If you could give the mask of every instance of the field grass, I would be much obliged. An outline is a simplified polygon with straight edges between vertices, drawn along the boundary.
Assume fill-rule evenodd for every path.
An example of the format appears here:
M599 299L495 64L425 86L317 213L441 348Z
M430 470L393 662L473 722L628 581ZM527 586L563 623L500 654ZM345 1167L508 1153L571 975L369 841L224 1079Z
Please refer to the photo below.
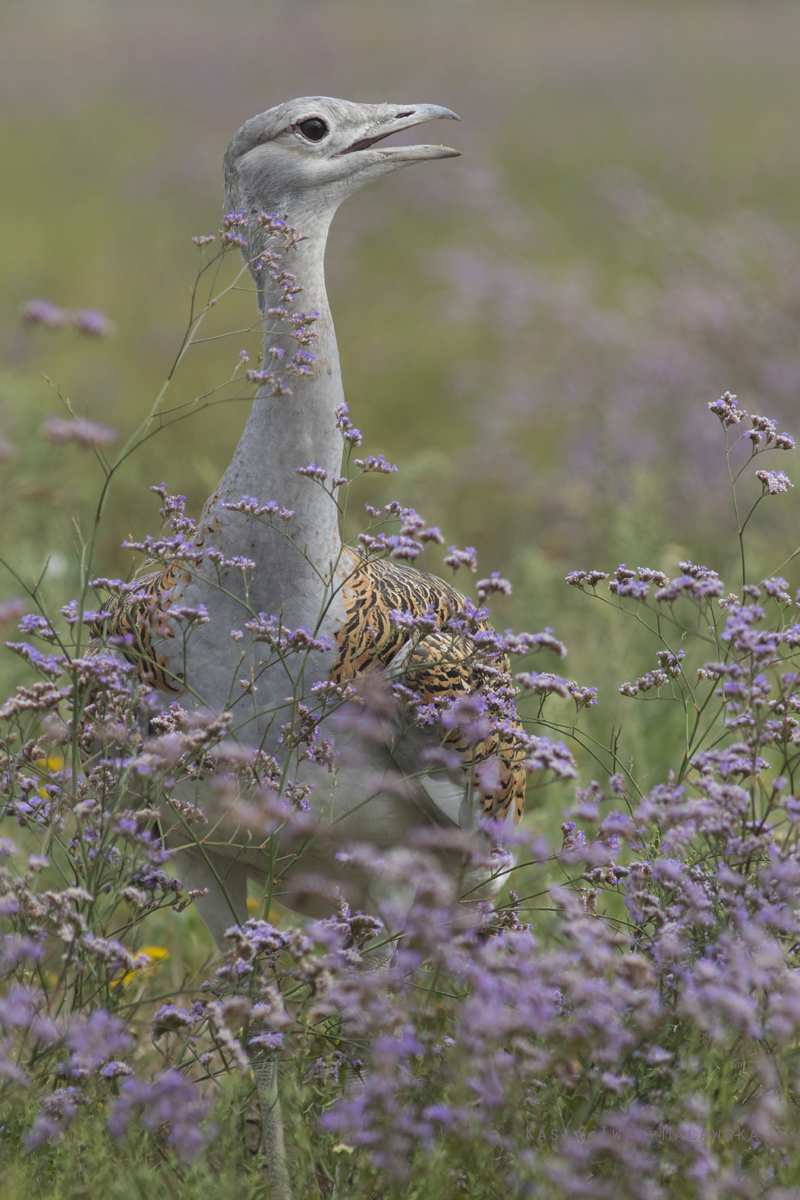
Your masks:
M800 282L800 89L796 62L800 8L781 0L763 6L728 0L441 0L392 5L364 0L150 4L123 0L10 0L0 15L0 431L17 449L2 469L2 555L29 585L44 572L43 596L57 608L77 589L75 521L90 529L101 478L87 450L43 441L41 423L69 395L75 410L130 434L148 410L179 347L200 254L189 238L217 229L221 207L220 159L231 133L247 117L295 94L444 103L463 119L437 133L463 151L463 158L398 174L348 201L332 227L327 271L349 405L372 453L385 453L401 472L364 490L362 500L400 499L443 528L448 543L476 545L482 571L509 574L515 594L492 602L495 625L537 630L550 625L571 651L561 673L600 690L599 705L581 716L587 742L573 747L585 785L600 768L589 747L618 741L620 759L645 789L678 767L685 743L683 709L622 698L618 685L654 668L656 644L645 630L563 582L569 570L643 564L676 575L680 559L706 562L737 588L739 552L717 422L705 406L726 390L798 433ZM152 1157L138 1164L100 1151L103 1114L88 1113L53 1150L48 1172L34 1179L25 1160L7 1168L3 1195L57 1197L265 1194L261 1175L233 1150L255 1112L246 1086L229 1082L214 1117L221 1129L215 1162L160 1175ZM97 571L126 576L138 564L119 542L157 529L159 505L147 487L164 479L196 515L229 461L245 418L241 397L197 413L145 444L119 473L101 525ZM259 353L252 292L241 291L215 316L173 386L176 403L202 396L230 376L241 348ZM197 987L214 953L207 933L192 911L150 919L147 941L167 952L146 976L154 995ZM800 545L800 509L793 492L762 505L751 528L751 579L772 574ZM115 335L102 341L25 324L18 309L38 295L67 308L99 308L114 322ZM525 823L555 842L573 789L562 781L533 795ZM0 700L25 676L18 658L0 658ZM454 1179L426 1168L422 1195L448 1195ZM311 1123L288 1133L305 1154ZM556 699L552 713L567 727L571 708ZM19 583L6 575L0 596L19 594ZM452 1195L490 1195L463 1183ZM364 1195L378 1195L379 1183L364 1176ZM319 1159L336 1166L330 1137ZM489 1187L489 1159L475 1173Z

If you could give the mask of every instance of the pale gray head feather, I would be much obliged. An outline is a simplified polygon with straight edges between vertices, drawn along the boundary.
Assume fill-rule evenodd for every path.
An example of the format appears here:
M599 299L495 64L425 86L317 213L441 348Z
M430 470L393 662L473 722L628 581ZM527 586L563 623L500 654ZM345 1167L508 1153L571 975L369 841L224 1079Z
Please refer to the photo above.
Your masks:
M225 203L229 211L244 210L252 219L262 212L288 214L295 227L321 220L327 225L339 204L352 192L388 172L416 162L458 155L457 151L441 146L382 146L382 140L392 134L435 119L459 119L450 109L428 104L363 104L320 96L299 98L279 105L246 121L232 137L224 158ZM311 140L302 133L303 123L315 119L323 122L327 131L321 140Z

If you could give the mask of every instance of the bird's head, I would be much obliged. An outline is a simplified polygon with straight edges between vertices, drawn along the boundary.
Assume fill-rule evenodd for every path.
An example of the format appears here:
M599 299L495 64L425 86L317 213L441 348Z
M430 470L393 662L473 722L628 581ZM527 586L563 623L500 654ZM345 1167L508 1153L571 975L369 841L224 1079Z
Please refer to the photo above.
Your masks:
M360 187L395 169L426 160L458 156L458 151L439 145L380 145L390 135L435 119L459 119L451 110L431 104L361 104L325 97L302 97L277 106L245 122L231 140L223 160L227 210L245 210L250 216L263 211L288 212L293 224L307 231L308 222L324 221L325 227L341 201Z

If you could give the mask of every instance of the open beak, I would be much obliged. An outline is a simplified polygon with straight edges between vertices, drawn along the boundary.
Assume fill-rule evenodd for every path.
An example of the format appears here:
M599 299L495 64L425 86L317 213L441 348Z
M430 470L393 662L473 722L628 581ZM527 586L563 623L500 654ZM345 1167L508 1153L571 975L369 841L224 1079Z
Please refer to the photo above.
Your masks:
M397 132L437 119L461 120L454 112L441 106L426 104L412 105L383 105L386 115L379 118L373 127L344 150L338 152L337 157L375 147L377 143ZM372 151L388 162L394 160L399 165L403 163L459 156L460 151L440 145L402 145L381 148Z

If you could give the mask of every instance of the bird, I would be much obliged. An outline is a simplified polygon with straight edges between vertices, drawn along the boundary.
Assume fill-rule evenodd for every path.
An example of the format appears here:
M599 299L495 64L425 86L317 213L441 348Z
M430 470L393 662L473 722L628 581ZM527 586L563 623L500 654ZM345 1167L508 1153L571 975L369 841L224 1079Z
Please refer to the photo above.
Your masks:
M317 723L319 736L333 748L327 756L294 753L291 785L304 791L307 821L325 826L325 836L307 838L302 855L282 850L280 881L275 880L275 840L257 845L220 809L213 848L175 840L172 868L187 888L205 892L194 903L220 949L230 925L247 921L247 879L308 916L329 911L329 900L303 888L303 877L317 874L339 887L355 907L374 914L381 906L380 882L366 878L337 853L348 842L369 843L381 851L406 844L420 824L480 838L480 817L518 823L524 810L526 773L511 701L510 718L487 726L477 707L472 729L437 719L446 708L492 689L511 695L507 659L498 652L483 672L476 668L476 649L492 629L451 584L404 561L403 548L418 530L416 515L394 506L402 521L400 539L344 545L337 501L345 445L356 440L345 403L335 332L325 286L324 255L331 221L339 205L357 189L403 167L459 156L444 145L382 145L387 136L436 120L459 120L453 111L433 104L359 103L313 95L279 104L245 122L233 136L224 157L225 228L232 229L253 276L264 330L264 366L294 362L289 382L267 369L253 374L260 385L232 460L201 514L184 557L136 579L134 589L107 602L92 645L114 641L156 693L161 709L234 714L235 739L277 762L283 783L287 777L286 715L322 691L374 705L382 736L366 740L358 723L326 709ZM256 1071L260 1100L273 1114L267 1136L270 1177L278 1195L289 1196L274 1072L262 1061ZM427 713L426 723L397 715L410 694ZM177 614L203 611L187 638ZM485 867L466 880L473 892L487 879ZM282 241L286 249L280 270L269 247ZM481 776L478 766L493 762L491 774Z

